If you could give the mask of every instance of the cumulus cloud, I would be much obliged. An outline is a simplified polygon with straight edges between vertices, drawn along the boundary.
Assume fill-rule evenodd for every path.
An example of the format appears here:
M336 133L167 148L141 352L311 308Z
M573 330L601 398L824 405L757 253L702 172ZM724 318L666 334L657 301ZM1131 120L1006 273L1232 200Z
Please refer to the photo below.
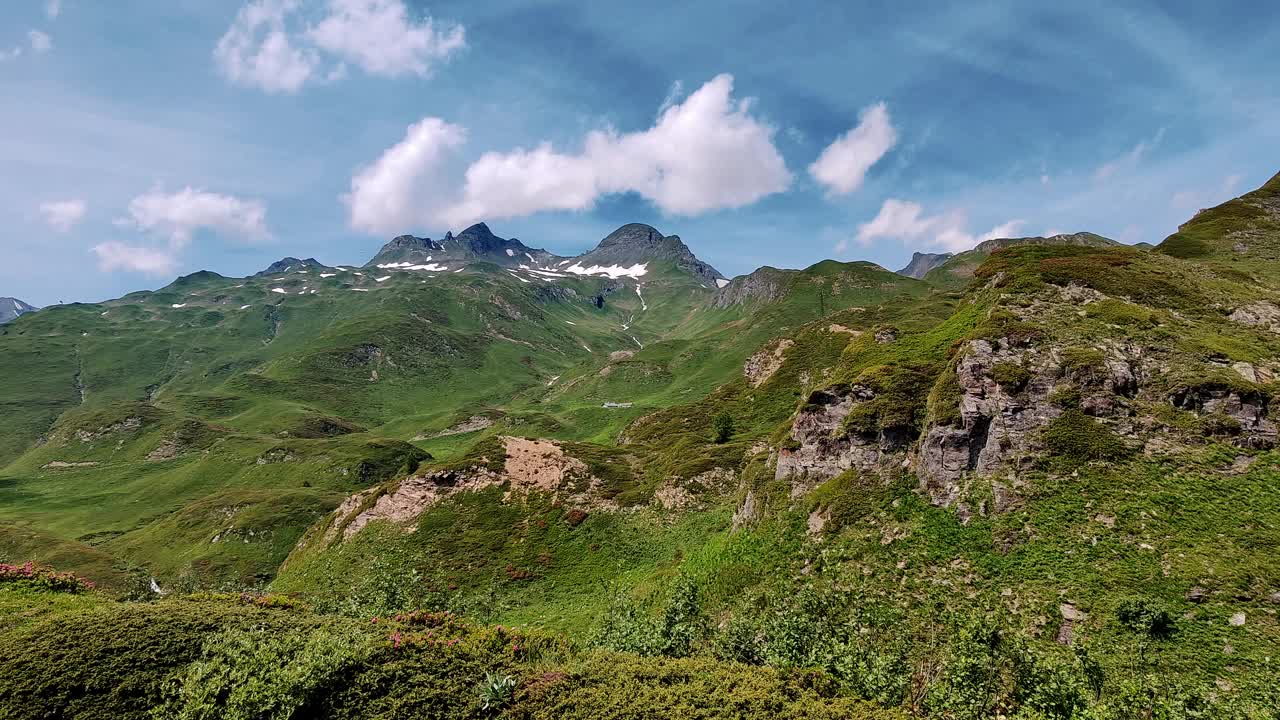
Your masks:
M352 225L358 229L386 233L417 225L462 226L478 220L517 217L549 210L587 210L604 194L635 192L669 215L695 215L713 210L743 206L789 187L791 175L773 143L773 128L751 115L751 101L732 98L733 77L720 74L680 103L668 98L652 128L625 134L609 128L588 133L578 153L558 152L548 142L531 149L485 153L467 168L460 189L443 176L450 155L462 145L466 131L436 118L428 118L411 127L404 140L386 151L375 164L353 177L351 193L345 198L352 210ZM379 217L365 211L376 206L387 211Z
M62 0L48 0L45 4L45 10L47 17L51 20L57 19L61 12L62 8Z
M177 192L169 193L156 189L132 199L129 204L127 217L118 218L115 223L118 227L134 229L161 237L167 242L159 247L136 245L115 241L102 242L92 248L102 271L125 270L160 275L170 274L178 267L181 251L190 244L198 231L208 231L250 242L264 241L271 237L266 224L266 208L262 202L187 187Z
M318 55L314 50L295 47L285 26L286 17L298 9L299 0L257 0L241 7L232 25L219 41L214 51L215 63L226 78L237 84L258 88L268 92L294 92L301 88L314 74L320 62Z
M352 180L350 193L343 197L350 210L350 222L353 228L366 232L389 234L432 221L442 209L444 199L450 190L445 173L445 166L451 154L466 141L466 129L435 118L426 118L409 127L403 140L388 149L371 165L358 171Z
M93 246L92 251L97 257L100 270L106 272L122 270L158 275L170 275L177 269L177 254L171 249L160 249L135 246L115 241L109 241Z
M897 135L890 119L886 104L881 102L867 108L861 113L858 125L841 136L824 149L816 161L809 166L808 170L813 179L825 186L829 195L844 195L854 192L863 184L867 171L887 153L896 143Z
M27 33L32 51L38 54L47 52L51 50L53 46L51 37L46 33L36 30L31 30Z
M411 74L426 76L435 65L445 60L465 46L465 30L459 25L437 22L428 16L415 22L403 0L329 0L324 5L298 0L253 0L241 8L232 25L221 38L214 51L215 62L223 75L234 83L273 92L293 93L309 83L337 81L347 75L346 62L375 75L396 76ZM304 15L317 15L320 21L313 25L306 25Z
M258 241L271 238L266 226L266 209L263 203L187 187L175 193L166 193L158 189L136 197L129 204L128 217L117 221L118 225L129 227L166 236L174 249L187 245L196 231L204 229L250 241Z
M46 223L59 232L67 232L80 222L86 213L87 207L85 201L76 199L77 200L50 201L42 203L38 208Z
M434 63L445 60L465 46L465 31L461 25L443 23L438 25L430 16L418 23L412 22L403 0L329 0L329 15L306 34L318 47L375 75L396 76L411 74L426 76Z
M1020 220L1011 220L995 227L983 234L975 236L967 231L967 215L962 211L951 211L934 215L925 215L923 206L913 201L905 201L891 198L885 201L876 217L872 220L859 226L857 240L865 245L882 238L896 239L906 244L943 249L950 252L959 252L970 249L980 242L995 238L1014 237L1025 223Z
M22 48L18 46L15 46L6 50L0 50L0 62L14 59L22 55Z

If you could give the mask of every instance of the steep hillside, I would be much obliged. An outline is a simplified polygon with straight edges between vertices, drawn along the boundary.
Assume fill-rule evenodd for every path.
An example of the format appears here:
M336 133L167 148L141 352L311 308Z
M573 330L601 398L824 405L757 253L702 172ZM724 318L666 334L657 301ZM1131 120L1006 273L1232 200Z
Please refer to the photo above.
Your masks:
M1202 210L1156 247L1154 251L1174 257L1213 263L1243 273L1264 277L1274 282L1277 277L1276 262L1280 257L1280 178L1279 173L1259 189L1215 207Z

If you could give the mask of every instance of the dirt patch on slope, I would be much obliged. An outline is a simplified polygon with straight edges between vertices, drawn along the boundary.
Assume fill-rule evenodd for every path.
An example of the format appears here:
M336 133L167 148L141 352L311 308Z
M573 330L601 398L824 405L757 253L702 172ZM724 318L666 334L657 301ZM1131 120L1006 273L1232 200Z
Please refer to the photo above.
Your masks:
M785 338L775 341L750 357L744 365L744 374L752 387L758 387L766 381L782 367L786 350L794 345L794 341Z

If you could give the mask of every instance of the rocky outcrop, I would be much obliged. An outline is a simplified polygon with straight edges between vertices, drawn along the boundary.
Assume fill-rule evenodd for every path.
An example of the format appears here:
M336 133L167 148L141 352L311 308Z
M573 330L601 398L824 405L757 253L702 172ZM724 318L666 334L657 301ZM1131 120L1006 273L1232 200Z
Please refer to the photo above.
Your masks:
M413 532L416 528L412 523L427 509L460 492L474 492L498 485L502 482L496 474L481 468L475 468L465 472L443 470L407 477L388 493L379 488L372 488L348 497L334 512L335 521L325 534L325 541L329 542L340 537L344 540L351 538L371 522L383 520L403 525L406 532Z
M786 350L795 344L793 340L783 338L770 343L763 349L749 357L744 364L744 375L752 387L758 387L775 374L781 367L784 361Z
M712 302L714 307L721 309L754 302L770 302L782 298L798 273L793 270L781 270L767 266L762 267L747 275L736 277L717 291Z
M897 274L916 279L922 279L931 270L941 265L954 255L950 253L928 253L914 252L910 261L905 267L897 271Z
M1262 328L1273 332L1280 333L1280 308L1268 301L1261 301L1237 308L1229 316L1229 320L1243 325Z
M1228 419L1224 433L1236 436L1238 445L1259 449L1267 449L1277 446L1277 426L1268 418L1269 396L1260 390L1240 388L1223 382L1208 382L1202 384L1180 388L1169 397L1169 401L1176 407L1203 415L1215 416Z
M617 510L617 504L603 496L601 480L593 474L586 463L566 453L556 441L503 436L502 441L505 457L500 471L480 462L460 468L435 469L413 474L390 487L382 486L367 489L348 497L336 510L323 536L325 542L350 538L372 522L387 521L400 526L407 533L415 532L417 519L428 509L460 493L477 492L496 487L504 487L503 502L525 502L534 493L549 496L553 503L582 510Z
M955 382L959 390L959 423L930 425L921 441L915 466L923 488L935 504L951 506L967 489L962 481L969 474L990 474L1004 466L1030 459L1038 450L1038 432L1062 411L1047 400L1059 376L1058 364L1061 360L1052 353L1033 353L1013 340L1004 338L995 341L973 340L966 346L955 366ZM997 367L1009 375L997 381Z
M813 392L794 418L790 440L778 451L776 477L791 479L794 494L804 493L824 480L851 469L881 473L899 466L913 467L923 493L936 505L955 508L964 516L974 511L999 511L1016 505L1023 476L1046 454L1046 433L1069 408L1095 422L1101 438L1119 448L1173 448L1180 442L1201 442L1205 433L1228 438L1240 447L1259 449L1277 446L1277 425L1268 417L1270 396L1255 383L1272 378L1270 367L1241 363L1204 367L1208 377L1223 377L1169 389L1167 354L1132 341L1098 340L1087 346L1042 343L1020 333L1007 336L970 339L960 346L949 369L936 381L935 404L919 436L905 429L892 433L867 434L849 430L851 414L862 404L876 400L876 392L866 385L835 386ZM1199 417L1182 441L1170 436L1171 427L1150 412L1162 402ZM976 478L988 479L992 493L982 507L970 508L966 504ZM1025 308L1028 315L1045 309ZM1087 303L1099 298L1076 298Z
M811 393L805 405L797 415L791 433L791 442L779 449L775 473L778 479L791 479L793 497L801 495L824 481L850 469L856 469L867 472L879 472L901 463L902 456L915 438L903 431L880 432L871 434L845 430L845 420L857 405L875 400L876 393L865 385L831 387Z

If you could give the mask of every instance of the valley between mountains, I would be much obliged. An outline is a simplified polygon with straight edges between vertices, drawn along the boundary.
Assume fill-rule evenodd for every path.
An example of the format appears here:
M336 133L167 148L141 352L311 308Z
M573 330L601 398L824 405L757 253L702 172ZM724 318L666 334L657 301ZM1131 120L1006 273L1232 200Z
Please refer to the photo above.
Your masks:
M918 255L899 273L865 262L825 261L799 271L765 267L730 280L695 255L681 238L642 224L623 225L583 256L561 257L476 225L438 240L401 235L360 266L288 257L247 278L200 272L110 301L21 310L0 329L0 563L0 704L11 717L224 717L241 693L279 693L266 717L436 717L1275 718L1280 647L1280 417L1280 175L1253 192L1197 214L1156 248L1127 246L1091 233L987 241L959 255Z

